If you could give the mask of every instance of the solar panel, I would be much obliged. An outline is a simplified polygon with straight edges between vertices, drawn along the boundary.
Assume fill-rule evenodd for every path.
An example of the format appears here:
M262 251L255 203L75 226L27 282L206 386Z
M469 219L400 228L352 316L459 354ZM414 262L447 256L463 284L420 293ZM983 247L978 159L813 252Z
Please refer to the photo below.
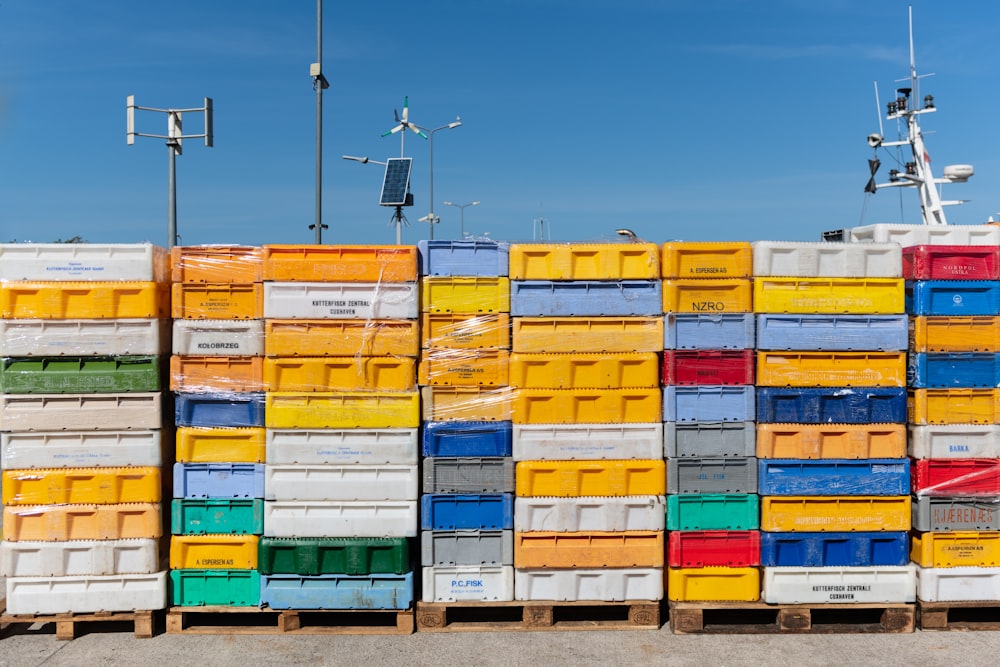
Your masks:
M389 158L387 161L380 201L380 205L387 206L402 206L407 205L407 197L412 158Z

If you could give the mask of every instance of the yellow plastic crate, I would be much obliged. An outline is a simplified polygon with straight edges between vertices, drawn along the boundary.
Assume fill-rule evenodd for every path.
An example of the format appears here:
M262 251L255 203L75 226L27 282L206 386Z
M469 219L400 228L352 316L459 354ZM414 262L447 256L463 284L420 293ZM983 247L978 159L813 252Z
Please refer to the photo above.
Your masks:
M522 497L549 496L556 497L664 495L666 491L666 476L664 460L576 460L554 461L522 461L517 463L515 474L516 495Z
M905 312L905 292L903 279L870 278L811 278L755 277L753 283L753 300L755 311L761 313L787 313L862 314L866 315L885 314L900 314Z
M712 279L684 279L664 279L662 287L664 312L713 314L753 312L754 303L752 281L744 278Z
M270 244L263 246L263 276L265 281L357 282L415 282L418 277L417 246L393 245L389 246L369 245L292 245Z
M0 319L151 319L168 317L170 310L169 284L165 283L147 282L80 282L15 281L0 283Z
M667 568L667 600L680 602L695 601L758 601L760 597L761 582L759 567L740 567L736 568L716 566L697 568L681 568L671 567Z
M430 386L421 388L421 394L423 407L422 416L424 421L505 421L511 419L511 390L505 387L495 388L464 386Z
M561 389L659 387L660 371L659 357L655 352L643 353L513 353L510 359L510 386L517 387L552 389Z
M515 532L514 537L514 568L635 567L663 567L665 555L664 531L588 532L558 532L539 531L535 532Z
M514 351L530 353L594 352L653 352L662 350L664 342L664 322L663 317L512 317L512 347Z
M886 387L906 387L906 352L860 351L758 351L756 369L758 386L782 387L786 386L807 387L871 386Z
M761 506L761 530L770 531L813 532L877 531L908 531L911 526L911 496L762 496L760 500Z
M1000 316L990 316L946 317L942 316L910 316L909 321L909 347L911 352L1000 352Z
M662 391L658 388L593 389L571 390L522 388L513 391L511 417L514 423L523 424L615 423L649 423L662 421Z
M203 463L218 462L236 462L259 463L265 462L265 429L253 427L247 428L232 428L176 427L176 461L181 462Z
M79 468L15 470L5 470L2 475L2 500L4 505L108 504L129 503L158 503L161 498L160 469L156 467L116 467L102 468Z
M391 320L383 319L361 320L289 320L269 319L264 322L265 336L264 340L266 357L287 357L346 356L358 354L369 356L415 356L419 353L420 335L417 321L411 320Z
M412 357L370 356L345 356L341 357L286 357L268 358L264 360L263 379L266 390L271 392L350 391L410 391L416 388L416 376L415 361Z
M259 537L255 535L233 535L212 534L208 535L171 535L169 564L171 569L256 569L258 560L258 545Z
M176 283L172 284L172 317L176 319L259 319L263 317L263 287L261 283L238 284Z
M1000 389L983 389L964 388L962 389L916 389L908 391L908 422L915 425L942 424L1000 424Z
M982 567L994 567L1000 565L1000 532L992 531L958 531L954 532L942 532L912 533L911 538L910 560L923 567L959 567L963 566Z
M193 355L189 356L173 355L170 359L170 390L174 392L257 392L262 391L264 387L262 358L245 356L239 357Z
M262 281L262 251L260 247L246 246L216 246L176 246L171 249L172 271L172 282L205 283L253 283Z
M420 426L420 393L414 392L269 392L265 395L265 426L269 428L415 428Z
M653 279L659 277L659 247L653 243L602 243L562 244L533 243L529 244L512 244L509 248L509 277L513 280L602 280Z
M429 313L497 313L510 311L510 292L509 277L422 277L421 282L421 311Z
M3 539L11 541L55 541L128 539L162 537L163 524L160 503L129 503L125 504L109 504L9 506L3 508Z
M510 349L511 321L508 313L481 314L423 313L421 319L422 348L474 349L488 348L493 349Z
M761 458L825 459L878 459L905 458L907 454L907 430L905 424L792 424L761 423L756 426L756 457Z
M750 278L753 272L752 250L750 242L667 242L662 245L661 265L663 278L697 278L706 279L729 278Z
M420 360L418 377L420 385L477 386L506 386L508 382L510 353L506 350L484 349L438 349L425 351Z

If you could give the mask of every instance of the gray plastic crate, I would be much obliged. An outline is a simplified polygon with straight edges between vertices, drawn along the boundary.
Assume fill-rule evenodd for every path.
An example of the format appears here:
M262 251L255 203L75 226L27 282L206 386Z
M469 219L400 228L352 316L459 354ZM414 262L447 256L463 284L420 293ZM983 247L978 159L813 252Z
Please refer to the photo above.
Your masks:
M912 504L912 528L921 532L942 531L1000 531L1000 497L964 498L930 497L914 497Z
M423 531L421 535L421 563L424 567L447 565L513 565L513 530L498 530L496 531Z
M715 458L700 457L667 459L667 494L751 494L758 492L758 469L756 457L730 458Z
M428 457L423 460L423 493L502 493L514 491L514 463L512 457Z
M664 425L664 456L668 458L685 457L751 457L755 455L756 443L756 426L754 422L669 422Z

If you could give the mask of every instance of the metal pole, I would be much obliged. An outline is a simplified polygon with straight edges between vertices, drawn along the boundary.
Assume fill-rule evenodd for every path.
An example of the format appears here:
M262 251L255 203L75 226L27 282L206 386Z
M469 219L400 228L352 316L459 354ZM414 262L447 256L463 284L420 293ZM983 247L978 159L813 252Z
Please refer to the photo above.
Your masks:
M173 143L168 143L169 168L168 169L168 242L167 247L172 248L176 244L177 232L176 203L176 168L175 164L176 152L176 147Z
M464 210L465 206L461 206L460 211L460 239L465 239L464 224Z
M316 176L315 209L315 244L322 244L322 94L323 86L317 80L314 84L316 91ZM322 71L322 0L317 0L317 61Z
M429 236L429 240L434 240L434 228L435 224L434 209L433 182L433 141L435 129L429 133L429 160L430 182L430 216L429 225L430 229Z

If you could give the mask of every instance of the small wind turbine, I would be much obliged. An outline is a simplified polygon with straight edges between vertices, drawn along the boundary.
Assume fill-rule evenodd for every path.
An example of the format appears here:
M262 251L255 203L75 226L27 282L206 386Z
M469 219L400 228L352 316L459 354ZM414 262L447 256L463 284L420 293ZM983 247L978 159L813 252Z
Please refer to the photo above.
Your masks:
M408 96L404 96L404 102L402 116L394 108L394 115L395 121L399 124L381 135L383 137L402 132L401 137L401 157L405 156L404 148L405 138L405 130L408 129L427 140L429 136L423 132L415 124L408 122Z

